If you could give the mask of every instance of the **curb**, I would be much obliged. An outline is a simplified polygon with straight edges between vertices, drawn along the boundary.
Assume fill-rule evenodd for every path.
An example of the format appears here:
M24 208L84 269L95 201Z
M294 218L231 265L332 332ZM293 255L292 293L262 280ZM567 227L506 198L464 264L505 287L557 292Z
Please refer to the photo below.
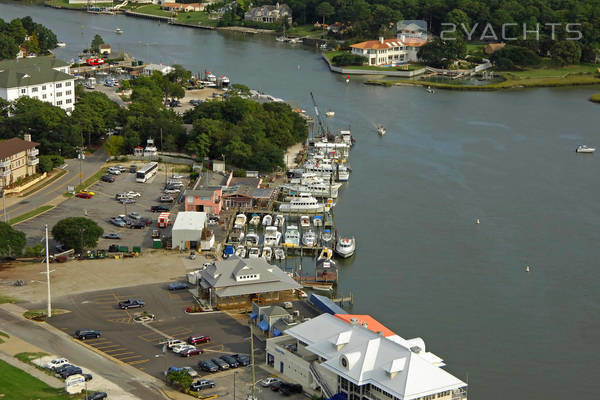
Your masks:
M56 208L56 205L52 205L51 208L30 217L26 219L15 223L10 226L15 226L22 223L30 220L46 213ZM39 207L43 207L48 204L46 204ZM15 217L18 218L18 217L19 216Z

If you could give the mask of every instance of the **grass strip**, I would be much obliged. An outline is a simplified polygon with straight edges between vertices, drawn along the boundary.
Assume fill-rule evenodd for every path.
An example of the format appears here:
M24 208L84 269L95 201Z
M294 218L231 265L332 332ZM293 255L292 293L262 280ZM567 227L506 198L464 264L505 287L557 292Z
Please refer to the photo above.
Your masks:
M13 218L8 221L8 224L11 225L17 224L47 211L55 207L50 205L45 205L38 208L23 214L17 217Z
M0 344L6 342L2 339L5 338L9 339L9 335L4 332L0 331Z
M42 189L58 179L64 175L69 171L65 170L61 170L60 172L43 182L39 185L31 189L20 194L21 197L25 197L30 195Z
M108 167L104 167L97 172L93 175L88 178L79 185L75 186L75 191L76 193L80 191L81 190L85 189L97 182L101 177L107 173L108 169ZM70 193L65 193L64 196L67 197L71 197L74 195Z
M40 380L13 366L3 361L0 361L0 397L13 400L29 400L33 399L40 400L66 400L74 398L70 396L62 389L56 389L49 386ZM81 396L76 396L75 398L81 398Z
M0 304L12 303L16 303L20 301L19 300L11 297L10 296L0 295Z
M592 102L596 103L600 103L600 93L598 93L593 95L592 95L589 100Z
M23 352L15 355L14 357L21 361L34 367L45 373L50 376L54 376L53 372L34 363L32 361L42 357L49 355L47 353L41 352Z

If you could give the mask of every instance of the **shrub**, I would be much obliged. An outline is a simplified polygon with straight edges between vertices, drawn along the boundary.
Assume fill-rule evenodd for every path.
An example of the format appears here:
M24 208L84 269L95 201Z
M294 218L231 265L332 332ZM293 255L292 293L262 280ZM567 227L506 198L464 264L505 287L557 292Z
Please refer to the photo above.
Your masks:
M513 63L513 70L515 65L522 66L532 66L540 64L541 58L531 50L529 48L518 46L507 46L502 49L493 53L490 58L495 64L502 63L506 66L510 65L508 62L501 59L506 59Z
M332 63L336 66L340 66L355 65L360 66L367 62L367 58L363 56L354 54L343 54L332 57Z

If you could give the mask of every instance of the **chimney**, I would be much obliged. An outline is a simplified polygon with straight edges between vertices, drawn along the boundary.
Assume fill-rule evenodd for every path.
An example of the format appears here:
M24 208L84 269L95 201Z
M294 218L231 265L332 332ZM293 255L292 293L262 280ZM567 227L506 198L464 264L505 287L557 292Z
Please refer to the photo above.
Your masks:
M27 141L31 142L31 134L24 134L24 140Z
M405 36L403 33L400 38L400 39L403 43L405 40Z
M365 323L360 324L365 328L369 329L368 328L368 325L369 324Z
M384 37L382 36L379 37L379 41L382 45L384 42Z
M357 325L358 323L358 319L356 318L351 318L350 320L350 324L353 325Z

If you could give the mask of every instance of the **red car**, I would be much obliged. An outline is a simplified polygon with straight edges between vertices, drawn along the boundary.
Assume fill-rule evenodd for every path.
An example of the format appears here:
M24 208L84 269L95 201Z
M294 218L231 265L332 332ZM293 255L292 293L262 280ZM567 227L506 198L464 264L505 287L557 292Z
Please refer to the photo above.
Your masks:
M76 194L76 197L82 198L89 199L93 197L91 194L87 193L81 193L81 192Z
M190 349L179 353L180 356L185 357L189 357L193 355L198 355L203 353L203 350L201 349L196 348L194 349Z
M100 58L91 58L86 60L86 63L91 66L95 66L104 64L104 59Z
M192 336L187 339L187 341L188 343L194 345L203 343L207 343L211 341L211 338L208 336Z

